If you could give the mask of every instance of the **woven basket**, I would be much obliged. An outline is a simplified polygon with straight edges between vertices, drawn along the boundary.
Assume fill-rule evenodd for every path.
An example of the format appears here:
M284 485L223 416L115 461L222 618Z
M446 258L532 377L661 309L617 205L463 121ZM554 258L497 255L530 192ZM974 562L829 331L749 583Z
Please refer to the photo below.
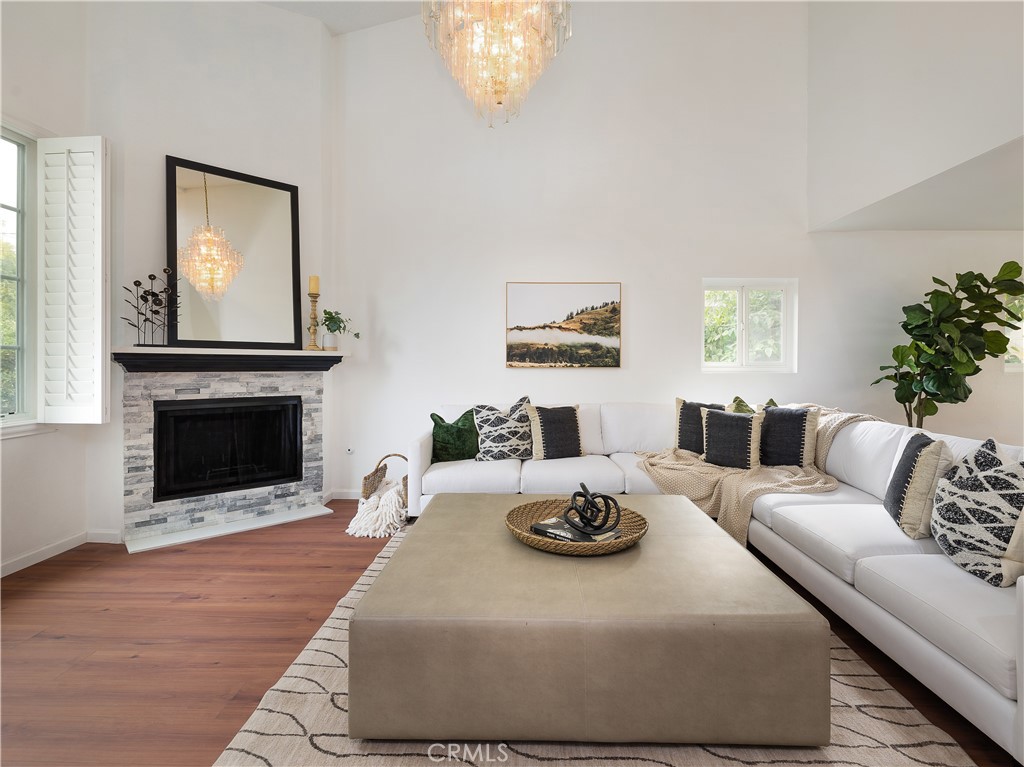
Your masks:
M561 541L538 535L531 531L530 527L533 523L555 516L560 516L570 504L568 500L549 499L529 503L518 506L509 511L505 519L506 526L515 537L527 545L540 550L559 554L575 556L592 556L608 554L631 547L646 534L648 527L647 521L641 514L625 508L621 508L621 518L619 526L622 532L619 538L594 543Z
M408 463L408 459L402 454L395 453L386 455L379 460L374 470L363 478L361 496L362 500L368 500L373 493L379 488L387 473L387 467L384 462L389 458L394 457L400 457ZM403 506L407 507L408 503L408 473L403 478L402 482L401 499Z

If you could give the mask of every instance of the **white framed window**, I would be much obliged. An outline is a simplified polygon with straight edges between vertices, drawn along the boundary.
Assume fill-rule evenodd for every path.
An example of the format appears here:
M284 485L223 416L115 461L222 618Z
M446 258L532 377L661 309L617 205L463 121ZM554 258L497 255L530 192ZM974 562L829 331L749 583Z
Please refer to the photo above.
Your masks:
M797 372L797 280L771 278L704 278L703 283L703 326L702 371L748 371Z
M1024 372L1024 323L1017 323L1022 325L1022 328L1015 330L1007 328L1003 330L1010 338L1009 347L1003 358L1005 372ZM1024 316L1024 296L1018 296L1007 302L1008 307L1019 316Z
M109 419L109 334L108 179L109 151L103 137L31 139L4 128L0 145L0 239L3 261L0 265L0 385L4 437L28 434L20 425L39 423L106 423Z
M35 373L36 366L35 345L35 226L35 143L32 139L3 127L0 133L0 421L5 425L33 422L36 418Z

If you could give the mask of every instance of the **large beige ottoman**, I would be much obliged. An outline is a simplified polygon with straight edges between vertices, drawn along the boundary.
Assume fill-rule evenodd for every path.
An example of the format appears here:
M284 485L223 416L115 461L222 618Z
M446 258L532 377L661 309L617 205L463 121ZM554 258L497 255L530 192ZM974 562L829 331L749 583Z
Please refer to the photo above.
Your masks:
M534 740L815 745L828 743L830 730L829 629L827 621L687 500L671 496L627 496L619 502L647 516L650 531L632 549L601 557L567 557L535 550L519 542L504 527L504 516L512 507L544 496L451 494L436 496L357 607L350 622L350 737L371 739L474 740Z

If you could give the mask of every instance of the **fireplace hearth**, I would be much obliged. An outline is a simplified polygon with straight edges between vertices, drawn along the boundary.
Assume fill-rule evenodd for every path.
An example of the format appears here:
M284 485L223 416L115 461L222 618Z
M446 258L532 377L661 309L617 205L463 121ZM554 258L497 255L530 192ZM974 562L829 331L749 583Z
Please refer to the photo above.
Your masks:
M154 401L154 502L207 495L233 490L263 487L302 480L302 399L296 396L222 398L198 401L182 400Z

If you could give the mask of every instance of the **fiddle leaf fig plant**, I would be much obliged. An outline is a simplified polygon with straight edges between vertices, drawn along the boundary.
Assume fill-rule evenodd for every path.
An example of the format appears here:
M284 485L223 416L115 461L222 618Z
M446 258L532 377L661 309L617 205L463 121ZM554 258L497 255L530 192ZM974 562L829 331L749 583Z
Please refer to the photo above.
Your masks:
M936 288L925 294L925 302L902 307L905 319L900 325L910 338L908 344L895 346L892 351L893 364L880 366L880 371L892 371L874 381L872 385L887 381L894 383L894 398L904 409L908 426L922 427L924 418L938 413L938 404L953 404L966 401L973 391L967 379L982 371L978 363L989 357L1000 357L1007 353L1009 338L1001 329L1019 330L1021 318L1003 299L1024 294L1021 263L1010 261L1003 264L996 275L990 278L973 271L957 274L954 284L933 276Z
M326 309L323 312L323 319L322 324L328 334L341 334L352 333L353 337L359 339L361 333L351 331L349 325L351 322L351 318L342 318L339 312Z

